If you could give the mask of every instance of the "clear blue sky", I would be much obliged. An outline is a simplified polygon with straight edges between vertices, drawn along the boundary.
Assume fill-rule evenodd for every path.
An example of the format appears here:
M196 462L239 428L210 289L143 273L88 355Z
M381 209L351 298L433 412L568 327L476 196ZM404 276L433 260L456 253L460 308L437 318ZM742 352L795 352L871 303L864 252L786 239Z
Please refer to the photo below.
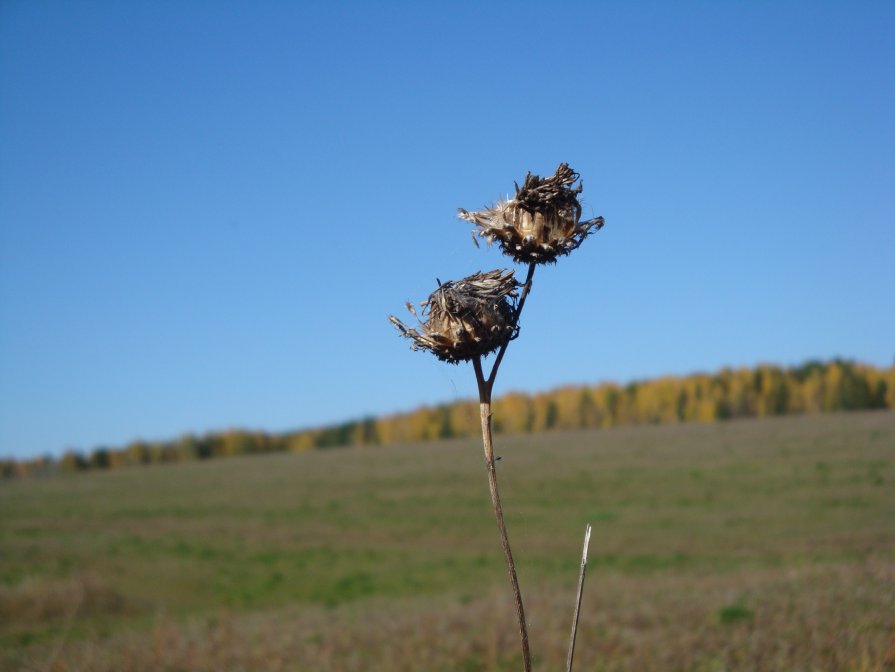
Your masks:
M385 318L424 298L442 281L509 264L496 251L476 250L455 208L478 208L505 194L530 170L545 175L566 160L584 177L585 216L605 215L608 225L570 257L538 272L521 330L502 367L495 393L769 362L787 364L837 355L888 367L895 354L895 4L889 2L472 3L62 2L0 1L0 455L20 457L233 427L287 430L473 396L472 370L409 351Z

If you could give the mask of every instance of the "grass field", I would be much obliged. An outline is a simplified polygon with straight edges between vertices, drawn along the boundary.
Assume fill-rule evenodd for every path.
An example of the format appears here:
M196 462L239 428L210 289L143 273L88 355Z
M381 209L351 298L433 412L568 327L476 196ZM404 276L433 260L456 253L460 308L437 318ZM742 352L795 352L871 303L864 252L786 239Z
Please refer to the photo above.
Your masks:
M468 672L520 669L513 615L479 445L469 440L393 448L349 449L149 467L0 484L0 668L12 670L372 670L459 670ZM528 612L536 670L562 670L585 523L594 525L575 671L644 670L895 670L895 412L877 412L497 438L502 496Z

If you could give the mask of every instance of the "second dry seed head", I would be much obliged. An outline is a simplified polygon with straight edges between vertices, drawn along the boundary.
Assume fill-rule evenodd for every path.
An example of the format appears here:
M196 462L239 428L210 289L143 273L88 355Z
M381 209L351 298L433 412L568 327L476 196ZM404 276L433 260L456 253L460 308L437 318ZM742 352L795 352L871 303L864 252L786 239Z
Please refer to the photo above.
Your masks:
M407 309L419 319L419 328L410 328L393 315L389 319L403 336L412 340L411 349L430 351L441 360L456 363L488 354L498 349L518 334L515 307L518 286L512 270L495 270L484 273L477 273L460 280L441 283L428 299L420 303L420 313L408 302Z

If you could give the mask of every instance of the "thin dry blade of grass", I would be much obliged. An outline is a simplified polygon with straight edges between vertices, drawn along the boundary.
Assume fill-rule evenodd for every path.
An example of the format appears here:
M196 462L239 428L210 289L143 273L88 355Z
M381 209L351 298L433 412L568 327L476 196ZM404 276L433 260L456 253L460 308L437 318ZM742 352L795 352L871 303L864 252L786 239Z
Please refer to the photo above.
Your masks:
M588 550L592 528L589 523L586 528L584 539L578 585L573 616L566 668L566 672L572 672L575 646L580 614L582 597L586 573Z

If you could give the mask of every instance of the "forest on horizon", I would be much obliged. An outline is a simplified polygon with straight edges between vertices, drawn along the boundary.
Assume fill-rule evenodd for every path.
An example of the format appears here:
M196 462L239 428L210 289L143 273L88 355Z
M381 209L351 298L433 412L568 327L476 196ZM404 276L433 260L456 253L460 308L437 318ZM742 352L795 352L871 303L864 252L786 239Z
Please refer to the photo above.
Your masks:
M594 429L643 424L702 422L780 415L895 408L895 367L882 368L841 360L813 361L794 367L766 365L679 376L668 376L621 385L614 383L566 386L535 394L509 392L497 398L493 406L495 433L527 434L556 430ZM189 434L167 441L134 441L122 447L97 447L87 452L69 449L58 458L43 456L26 460L4 459L0 464L0 477L9 478L215 458L281 452L298 452L347 446L371 446L477 436L480 432L478 402L463 400L380 417L369 417L317 428L278 433L233 429L200 435Z

